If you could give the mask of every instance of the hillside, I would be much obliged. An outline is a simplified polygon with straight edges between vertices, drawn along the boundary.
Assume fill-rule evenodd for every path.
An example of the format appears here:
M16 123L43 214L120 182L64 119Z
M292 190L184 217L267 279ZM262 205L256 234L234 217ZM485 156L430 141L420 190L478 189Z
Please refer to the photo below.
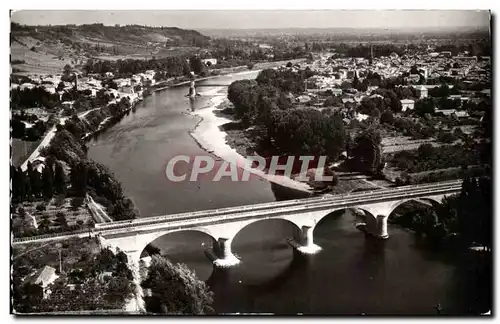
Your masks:
M113 60L131 58L140 58L163 57L186 53L191 53L209 44L210 38L192 30L186 30L174 27L150 27L133 25L129 26L105 26L101 24L84 25L46 26L22 26L18 24L11 23L11 59L13 72L30 73L59 73L65 64L76 66L83 64L89 57L107 60Z

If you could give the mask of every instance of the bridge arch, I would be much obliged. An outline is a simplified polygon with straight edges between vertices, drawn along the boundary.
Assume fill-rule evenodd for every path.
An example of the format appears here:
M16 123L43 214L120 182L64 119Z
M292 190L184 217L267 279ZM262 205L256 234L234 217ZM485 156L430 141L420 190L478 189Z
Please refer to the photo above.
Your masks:
M361 217L363 217L368 227L369 226L375 226L376 222L376 215L373 214L373 212L366 208L349 207L345 208L341 208L332 210L322 214L319 216L315 217L313 231L317 228L319 224L323 222L328 218L332 217L336 213L349 211L353 213L352 215L355 216L357 213ZM345 215L341 215L337 217L345 217Z
M422 198L417 198L405 199L392 203L388 210L387 218L388 217L390 217L398 207L400 207L410 202L414 202L422 204L427 203L432 210L437 210L437 209L440 205L441 207L442 199L437 198L433 197L426 197Z
M143 236L141 240L137 242L137 251L139 259L144 250L149 243L150 244L161 237L176 233L187 232L195 232L202 233L211 239L213 246L217 246L215 244L217 241L212 232L206 228L199 227L201 228L180 229L174 230L160 231ZM212 246L209 247L212 248Z
M246 231L250 230L252 226L255 227L261 225L265 223L277 223L288 224L294 238L299 239L302 231L301 227L297 223L292 220L285 218L270 218L266 219L260 219L249 223L245 225L238 230L230 241L234 242L237 238L241 238L242 234ZM287 237L283 237L283 239L287 239Z

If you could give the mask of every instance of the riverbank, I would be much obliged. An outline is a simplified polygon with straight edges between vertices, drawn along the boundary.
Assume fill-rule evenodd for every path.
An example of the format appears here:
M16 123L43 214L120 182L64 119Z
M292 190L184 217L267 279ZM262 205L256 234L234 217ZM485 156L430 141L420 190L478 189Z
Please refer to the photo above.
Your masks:
M192 113L201 118L195 129L189 133L201 147L208 152L226 161L233 161L240 167L252 174L260 177L270 182L309 194L313 194L313 188L307 184L302 182L296 181L288 177L279 175L271 175L263 171L252 168L252 162L242 155L233 147L229 145L226 139L227 133L221 129L221 126L232 121L228 118L215 113L225 107L225 103L227 102L226 95L220 93L220 88L211 90L202 93L206 96L214 96L210 100L210 104L208 108L202 109Z
M247 74L252 73L259 72L264 69L273 68L284 65L290 62L293 64L301 63L307 59L303 58L301 59L296 59L288 61L282 61L268 62L256 63L251 70L246 66L238 66L229 68L219 69L212 70L211 73L216 73L205 77L198 78L194 80L196 82L208 80L224 76L237 75ZM169 88L181 86L189 84L192 80L186 80L178 82L177 83L174 77L174 80L166 80L158 82L154 87L148 88L155 92L167 89Z

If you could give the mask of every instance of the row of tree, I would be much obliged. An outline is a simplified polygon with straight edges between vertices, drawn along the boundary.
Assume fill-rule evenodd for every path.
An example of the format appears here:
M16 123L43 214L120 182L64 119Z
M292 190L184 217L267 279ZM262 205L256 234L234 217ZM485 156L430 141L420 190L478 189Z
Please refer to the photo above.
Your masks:
M167 77L171 77L188 76L191 71L199 75L207 72L207 66L204 64L199 56L193 56L189 57L185 56L170 56L164 58L143 60L135 59L131 59L112 61L89 59L83 67L83 70L87 73L94 73L103 74L107 72L113 72L125 76L130 76L133 74L143 73L147 70L163 71Z
M21 202L25 200L32 201L39 198L51 199L56 194L62 194L66 193L66 180L63 168L61 162L56 162L52 159L47 159L41 173L32 167L30 161L27 166L27 170L23 171L20 167L16 168L11 165L12 193L12 198L14 202Z
M14 88L10 90L10 99L11 109L18 109L27 108L42 107L50 109L54 108L59 102L59 94L53 94L45 90L45 88L41 86L35 86L31 88L27 87L21 90L20 88Z

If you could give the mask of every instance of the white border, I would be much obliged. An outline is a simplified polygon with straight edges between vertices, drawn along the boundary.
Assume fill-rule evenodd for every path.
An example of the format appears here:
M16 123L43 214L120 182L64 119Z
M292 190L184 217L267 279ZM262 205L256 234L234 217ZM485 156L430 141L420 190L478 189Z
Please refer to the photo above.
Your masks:
M8 170L9 152L9 113L7 97L9 98L7 75L10 75L10 67L8 63L9 49L7 45L9 41L10 20L7 9L107 9L111 10L122 9L250 9L413 9L417 8L424 9L492 9L493 13L498 13L497 7L500 2L496 1L476 0L472 1L468 0L439 1L433 0L405 1L344 1L340 2L311 0L294 2L287 0L282 1L266 0L255 0L248 2L212 0L208 1L197 0L183 1L149 1L145 2L129 1L109 1L89 0L78 2L71 2L67 0L35 1L18 0L13 2L2 1L3 13L0 17L2 29L0 44L3 44L3 58L1 85L5 105L0 111L0 118L2 134L1 147L2 160L5 166L3 170ZM3 214L1 218L3 231L3 245L1 259L5 262L1 269L0 281L2 296L1 300L2 310L2 318L8 322L16 320L8 314L10 305L10 288L7 279L10 275L7 263L10 251L9 226L9 173L4 171L0 175L1 198ZM148 321L175 321L175 318L147 318ZM144 322L146 318L122 318L118 321L135 321ZM496 55L498 52L498 34L495 34L494 46ZM52 321L53 317L43 318L34 318L30 321ZM495 124L499 126L500 112L495 114ZM433 322L440 319L418 319L417 321ZM494 84L498 84L498 76L495 69L494 74ZM74 322L84 322L83 318L73 318ZM498 233L499 220L495 224L495 233ZM495 137L495 152L497 152L498 139ZM258 318L262 322L266 322L272 319ZM286 321L296 321L301 319L287 318ZM103 318L89 318L89 320L95 320L99 321ZM494 300L497 307L498 296ZM387 321L392 319L385 318L380 320ZM500 201L497 195L495 201ZM334 317L334 321L341 320ZM211 321L220 321L212 318ZM495 254L495 259L499 255Z

